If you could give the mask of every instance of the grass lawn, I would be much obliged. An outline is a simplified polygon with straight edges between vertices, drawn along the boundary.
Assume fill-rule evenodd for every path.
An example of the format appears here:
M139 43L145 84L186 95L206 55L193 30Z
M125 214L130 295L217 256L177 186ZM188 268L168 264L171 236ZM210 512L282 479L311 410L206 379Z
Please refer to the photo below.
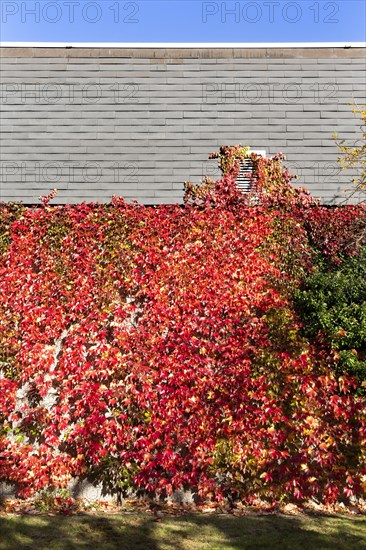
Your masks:
M5 515L0 516L0 550L64 550L68 549L123 550L215 550L258 549L351 550L366 549L366 517L311 515L288 516L280 515L255 515L236 517L231 515L209 514L190 514L172 517L167 515L161 522L153 522L153 517L145 513L122 513L114 514L59 516L27 516Z

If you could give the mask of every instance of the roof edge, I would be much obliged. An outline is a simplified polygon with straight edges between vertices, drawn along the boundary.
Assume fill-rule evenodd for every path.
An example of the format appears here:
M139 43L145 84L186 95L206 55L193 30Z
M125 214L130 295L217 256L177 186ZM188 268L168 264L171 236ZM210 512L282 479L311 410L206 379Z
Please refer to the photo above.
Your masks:
M5 48L100 48L127 48L131 49L150 48L172 48L176 49L207 48L213 49L217 48L221 49L246 48L254 49L259 48L332 48L366 48L366 42L322 42L276 43L146 43L117 43L95 42L4 42L0 42L0 47Z

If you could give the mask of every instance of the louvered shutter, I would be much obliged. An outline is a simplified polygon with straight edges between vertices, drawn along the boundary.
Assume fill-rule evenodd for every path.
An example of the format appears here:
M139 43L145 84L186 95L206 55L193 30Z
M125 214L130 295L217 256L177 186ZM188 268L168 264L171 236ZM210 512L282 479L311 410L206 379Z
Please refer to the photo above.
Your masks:
M245 160L240 162L240 172L237 178L236 182L239 189L244 193L249 193L251 190L251 178L253 171L253 163L249 155ZM266 152L262 150L261 151L257 150L250 150L249 153L255 153L264 157L266 156Z

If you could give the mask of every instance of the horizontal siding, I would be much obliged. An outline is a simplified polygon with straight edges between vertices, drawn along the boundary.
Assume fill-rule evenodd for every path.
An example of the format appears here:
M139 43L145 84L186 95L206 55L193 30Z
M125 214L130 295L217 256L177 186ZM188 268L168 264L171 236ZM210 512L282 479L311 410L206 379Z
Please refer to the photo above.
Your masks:
M299 174L296 185L306 186L314 195L329 203L341 199L353 173L340 173L332 132L336 131L343 139L352 140L360 134L358 118L352 115L349 102L365 103L365 51L361 49L239 50L167 50L39 49L3 48L1 52L1 176L0 199L33 203L55 186L59 189L57 202L109 201L113 193L148 204L182 202L184 180L199 181L205 174L219 178L217 163L206 158L223 144L242 143L256 149L265 149L268 156L281 151L286 154L290 170Z

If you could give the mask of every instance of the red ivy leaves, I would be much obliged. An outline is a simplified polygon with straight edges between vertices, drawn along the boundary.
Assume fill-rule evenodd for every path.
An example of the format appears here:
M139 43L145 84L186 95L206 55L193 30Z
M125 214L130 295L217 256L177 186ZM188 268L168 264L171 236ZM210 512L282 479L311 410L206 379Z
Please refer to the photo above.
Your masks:
M328 247L324 239L336 240L342 249L341 226L333 234L327 211L316 205L307 192L292 189L289 174L281 168L281 158L257 159L257 192L255 205L235 190L235 172L239 148L227 164L228 171L216 185L208 184L193 205L146 208L114 198L111 205L83 205L24 210L8 228L9 241L3 255L0 273L0 291L3 298L0 308L1 376L0 383L1 477L18 482L23 496L49 485L64 486L72 475L92 475L110 488L133 486L168 493L181 486L195 486L202 495L213 493L218 498L232 490L247 500L258 494L272 499L316 497L332 502L342 495L360 494L365 467L365 402L351 394L352 379L336 379L300 335L288 292L312 266L314 247Z

